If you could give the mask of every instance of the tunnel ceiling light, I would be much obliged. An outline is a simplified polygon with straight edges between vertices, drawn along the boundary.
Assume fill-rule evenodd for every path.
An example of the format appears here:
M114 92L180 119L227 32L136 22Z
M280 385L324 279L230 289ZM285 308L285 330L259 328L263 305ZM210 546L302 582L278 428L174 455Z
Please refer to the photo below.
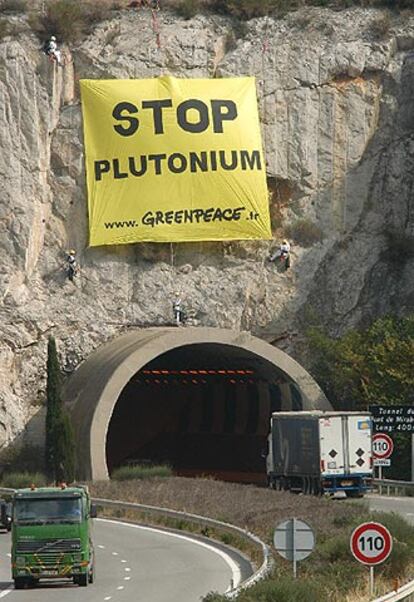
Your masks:
M133 383L137 385L165 385L169 387L193 384L194 385L211 385L212 381L208 381L204 379L196 378L188 379L184 378L180 379L167 379L149 378L144 379L134 378ZM229 378L224 381L225 384L238 385L251 385L258 386L259 384L268 385L277 383L270 383L267 381L241 378L239 379ZM214 384L224 383L222 379L221 381L213 381Z
M252 375L255 373L254 370L248 369L191 369L183 370L153 369L149 370L145 369L139 372L146 375L205 375L209 374L216 375L216 374L223 375Z

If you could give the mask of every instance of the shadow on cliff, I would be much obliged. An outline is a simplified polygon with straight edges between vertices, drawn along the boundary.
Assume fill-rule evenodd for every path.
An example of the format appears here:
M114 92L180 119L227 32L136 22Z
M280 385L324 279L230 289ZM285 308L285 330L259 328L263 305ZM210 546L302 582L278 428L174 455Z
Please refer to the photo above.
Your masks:
M42 406L38 412L26 423L24 430L20 432L14 440L0 449L0 480L6 473L15 472L36 472L45 473L44 444L45 418L45 412L46 408Z
M365 327L375 319L387 313L402 315L409 313L414 305L414 292L411 279L414 254L414 221L412 208L414 184L414 151L411 147L414 137L414 52L410 51L402 64L400 85L390 78L384 77L382 101L386 95L394 98L397 107L393 116L388 102L382 102L379 118L379 126L367 146L358 164L346 174L346 182L367 182L367 172L370 176L368 188L360 191L363 207L355 226L347 231L347 224L343 223L343 231L334 242L319 265L308 293L306 302L298 313L300 328L304 333L311 323L325 328L331 335L338 336L351 327ZM358 190L354 187L354 194L358 194Z

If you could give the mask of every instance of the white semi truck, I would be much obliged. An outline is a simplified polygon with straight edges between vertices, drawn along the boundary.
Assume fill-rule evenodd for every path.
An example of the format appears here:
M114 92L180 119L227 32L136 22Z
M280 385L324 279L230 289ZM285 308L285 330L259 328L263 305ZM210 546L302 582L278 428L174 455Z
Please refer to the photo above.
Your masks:
M317 495L344 491L348 497L360 497L371 488L373 473L372 430L371 414L362 412L326 412L316 411L276 412L272 414L267 459L267 476L269 486L279 490L289 490Z

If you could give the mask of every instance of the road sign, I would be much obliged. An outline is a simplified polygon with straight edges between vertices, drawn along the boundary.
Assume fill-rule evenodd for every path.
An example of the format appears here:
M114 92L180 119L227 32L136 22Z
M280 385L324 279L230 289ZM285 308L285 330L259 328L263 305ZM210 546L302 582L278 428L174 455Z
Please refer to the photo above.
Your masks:
M374 458L381 459L386 459L390 457L393 451L394 447L393 441L390 436L384 433L378 433L373 436L373 450Z
M273 539L275 548L281 556L293 562L293 568L294 576L296 579L296 562L304 559L313 551L315 540L313 530L308 524L303 521L294 518L283 522L278 525L275 530Z
M373 462L373 465L376 467L391 466L391 460L389 459L383 459L375 458Z
M353 532L350 541L351 551L354 557L360 562L367 565L372 566L382 563L390 554L392 550L392 537L388 529L379 523L371 522L360 524Z
M405 405L401 406L390 406L372 405L368 407L372 415L373 424L375 432L381 432L385 433L397 431L398 432L414 433L414 406Z

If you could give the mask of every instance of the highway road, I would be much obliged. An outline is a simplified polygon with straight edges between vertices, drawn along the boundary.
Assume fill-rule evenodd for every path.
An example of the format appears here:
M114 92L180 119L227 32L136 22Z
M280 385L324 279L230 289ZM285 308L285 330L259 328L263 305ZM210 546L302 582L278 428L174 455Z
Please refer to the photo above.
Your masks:
M368 501L370 509L387 512L394 512L401 515L410 523L414 526L414 498L406 497L399 497L372 495L367 495L364 499Z
M204 540L198 540L182 535L115 521L96 519L94 527L94 538L96 554L96 583L87 587L80 587L67 581L58 582L50 581L41 582L36 588L15 591L10 576L10 534L0 532L0 599L4 597L11 602L79 602L83 600L90 602L195 602L212 590L222 593L228 590L232 581L236 585L249 574L247 564L221 549L214 547Z

